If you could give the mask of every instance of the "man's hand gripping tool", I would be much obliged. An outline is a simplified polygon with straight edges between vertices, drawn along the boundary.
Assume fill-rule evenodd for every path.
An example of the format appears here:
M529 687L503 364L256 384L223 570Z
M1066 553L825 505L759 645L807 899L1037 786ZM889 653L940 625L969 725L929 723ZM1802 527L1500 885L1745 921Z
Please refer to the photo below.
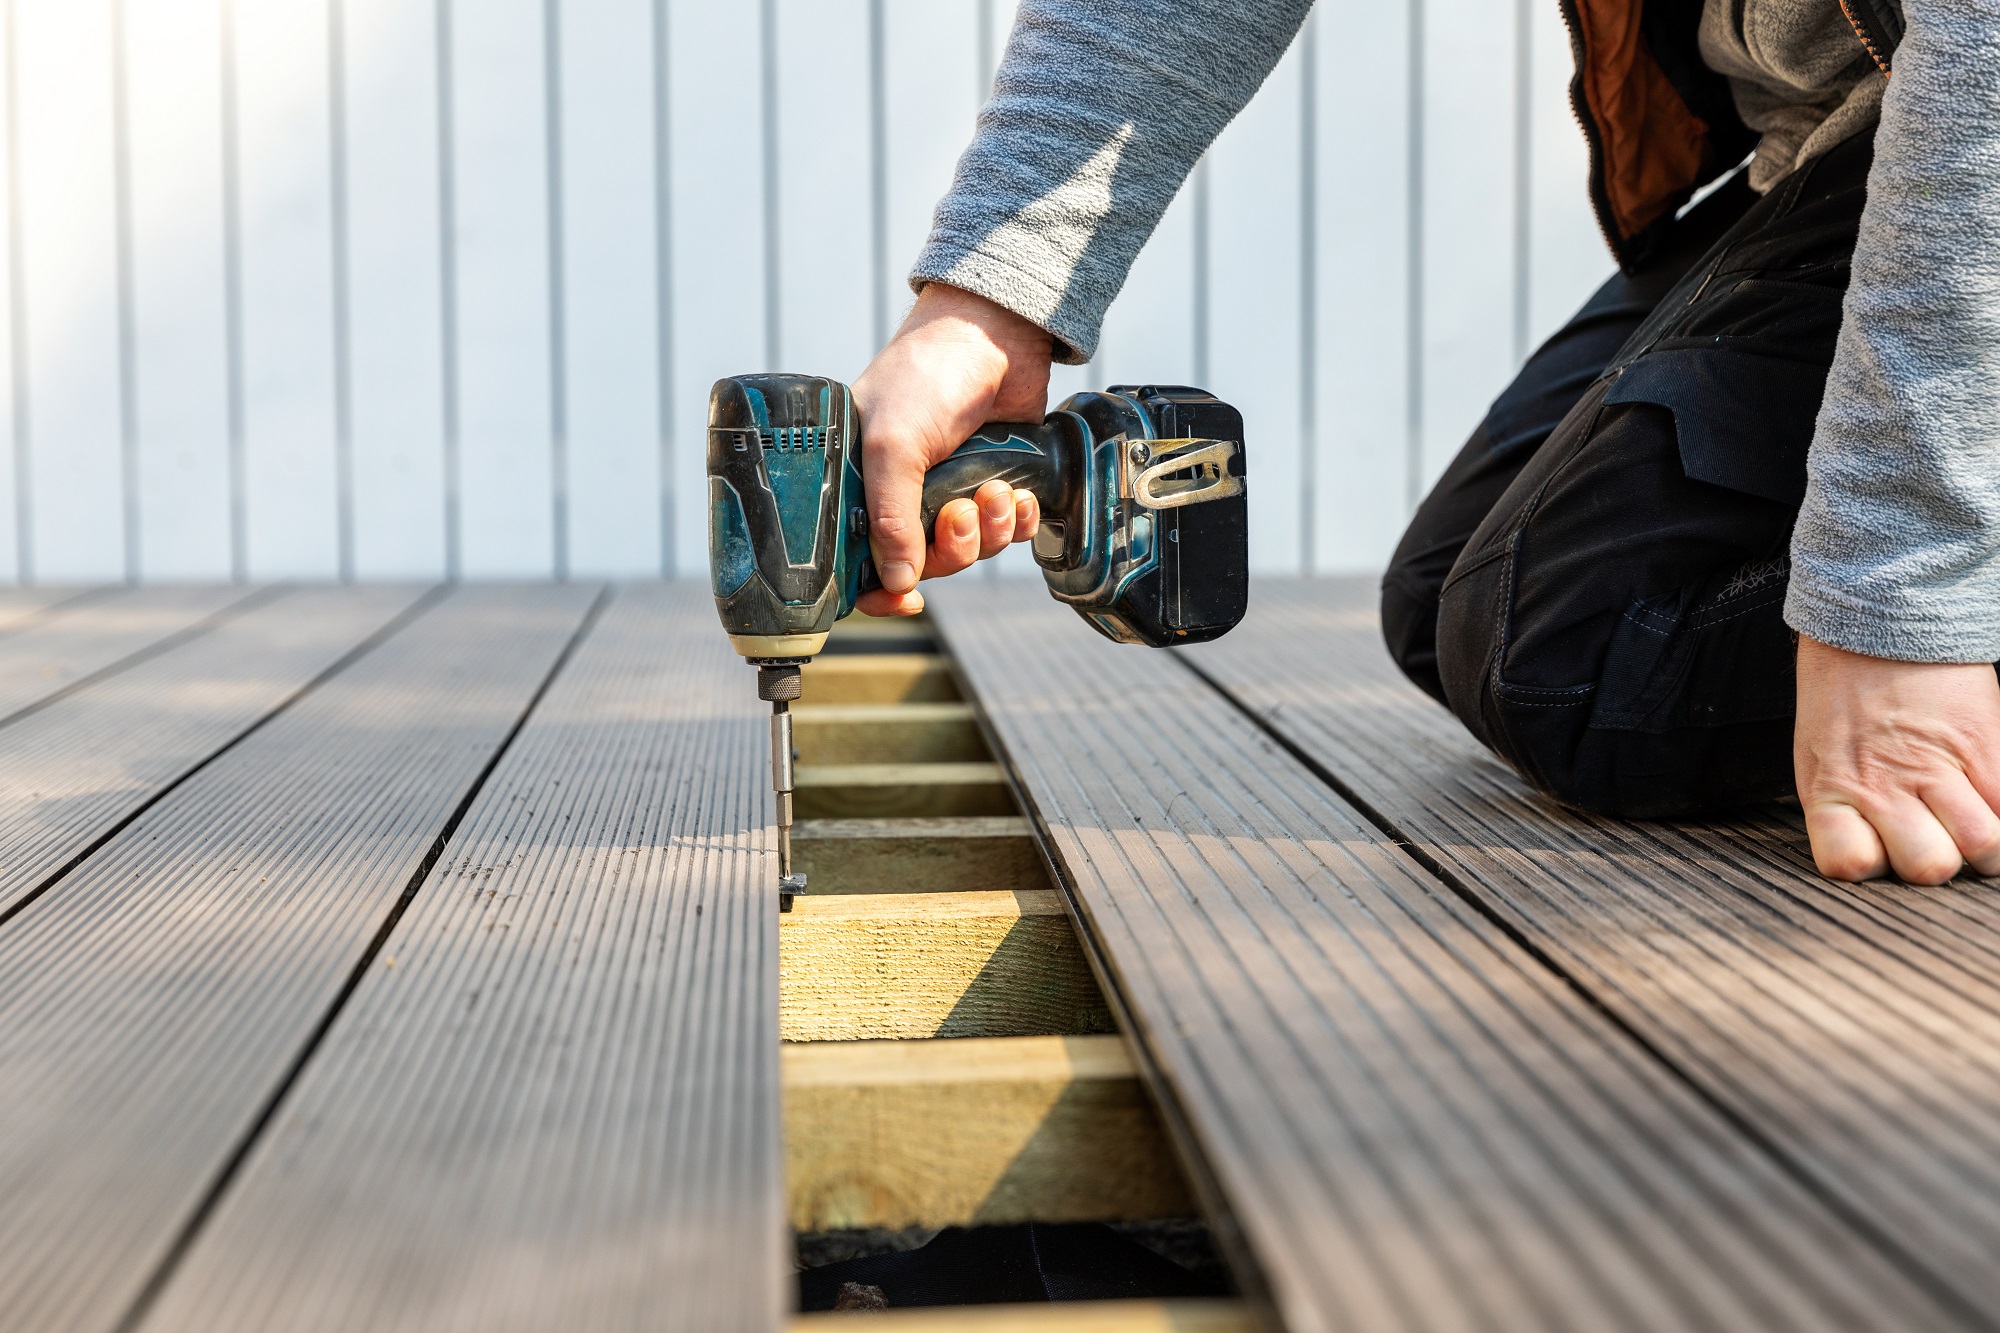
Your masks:
M1159 647L1215 639L1237 624L1247 608L1247 519L1242 421L1238 411L1201 390L1176 386L1114 386L1104 392L1075 394L1038 424L989 423L927 473L921 518L928 537L943 506L996 478L1036 494L1042 517L1032 551L1052 595L1115 641ZM858 595L879 585L870 554L857 413L846 385L812 375L768 374L724 378L711 391L708 442L711 576L718 612L736 650L759 669L759 697L772 703L772 772L777 801L781 903L806 887L790 860L793 748L789 702L802 694L801 667L822 649L833 623L850 612Z

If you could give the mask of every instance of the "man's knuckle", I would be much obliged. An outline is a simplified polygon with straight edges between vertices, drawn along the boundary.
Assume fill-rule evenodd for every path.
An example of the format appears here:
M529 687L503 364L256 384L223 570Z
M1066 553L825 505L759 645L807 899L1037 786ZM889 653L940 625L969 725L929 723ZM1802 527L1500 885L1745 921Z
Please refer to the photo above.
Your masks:
M907 515L899 511L888 511L873 516L871 520L871 533L891 541L900 541L913 535L916 526Z

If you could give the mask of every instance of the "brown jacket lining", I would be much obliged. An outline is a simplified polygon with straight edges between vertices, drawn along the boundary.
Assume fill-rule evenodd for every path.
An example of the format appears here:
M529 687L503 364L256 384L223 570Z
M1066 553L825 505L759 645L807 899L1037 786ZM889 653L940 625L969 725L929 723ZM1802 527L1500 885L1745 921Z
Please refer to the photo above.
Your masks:
M1633 0L1574 0L1585 58L1580 74L1588 110L1601 136L1604 191L1619 240L1628 241L1680 203L1708 170L1711 151L1708 125L1689 110L1643 43L1640 26L1641 5Z

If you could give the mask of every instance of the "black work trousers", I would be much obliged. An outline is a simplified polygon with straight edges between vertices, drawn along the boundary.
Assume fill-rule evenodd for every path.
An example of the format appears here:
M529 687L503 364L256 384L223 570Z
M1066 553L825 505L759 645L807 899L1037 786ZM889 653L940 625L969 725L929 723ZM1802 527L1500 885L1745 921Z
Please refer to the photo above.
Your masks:
M1627 816L1676 816L1790 793L1795 641L1782 620L1790 534L1805 490L1805 458L1835 343L1871 158L1872 134L1861 134L1793 173L1760 199L1738 177L1682 217L1670 249L1639 274L1615 276L1529 360L1420 507L1383 580L1382 621L1389 648L1402 669L1538 788L1572 806Z

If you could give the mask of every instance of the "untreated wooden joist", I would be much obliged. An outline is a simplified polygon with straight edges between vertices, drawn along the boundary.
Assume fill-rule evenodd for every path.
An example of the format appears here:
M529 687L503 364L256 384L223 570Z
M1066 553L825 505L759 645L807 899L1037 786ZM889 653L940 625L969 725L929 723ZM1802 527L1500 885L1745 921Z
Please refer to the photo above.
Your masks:
M932 818L826 819L800 821L793 830L795 866L807 873L813 895L944 890L1002 890L1047 888L1048 875L1026 820L1017 815Z
M991 757L979 732L973 707L965 702L900 702L892 703L801 704L793 709L796 756L801 764L862 763L960 762L986 760Z
M781 1064L791 1221L797 1230L1139 1219L1184 1216L1194 1210L1185 1181L1121 1039L1110 1035L797 1044L784 1047Z
M1217 1299L1186 1299L1162 1301L1082 1301L1044 1304L924 1308L875 1312L814 1313L795 1316L790 1325L791 1333L831 1333L835 1330L881 1330L885 1333L1233 1333L1250 1333L1258 1327L1246 1307L1237 1301Z
M801 765L796 769L795 809L799 818L994 816L1016 812L1002 769L992 762L948 763Z
M1115 1028L1057 893L1044 889L1027 891L803 896L780 919L781 1035L789 1041L1107 1033Z
M804 667L804 704L839 704L954 701L962 698L944 658L928 653L871 653L863 654L824 654Z
M854 614L836 623L824 651L830 653L934 652L936 648L934 628L926 617L876 617Z

